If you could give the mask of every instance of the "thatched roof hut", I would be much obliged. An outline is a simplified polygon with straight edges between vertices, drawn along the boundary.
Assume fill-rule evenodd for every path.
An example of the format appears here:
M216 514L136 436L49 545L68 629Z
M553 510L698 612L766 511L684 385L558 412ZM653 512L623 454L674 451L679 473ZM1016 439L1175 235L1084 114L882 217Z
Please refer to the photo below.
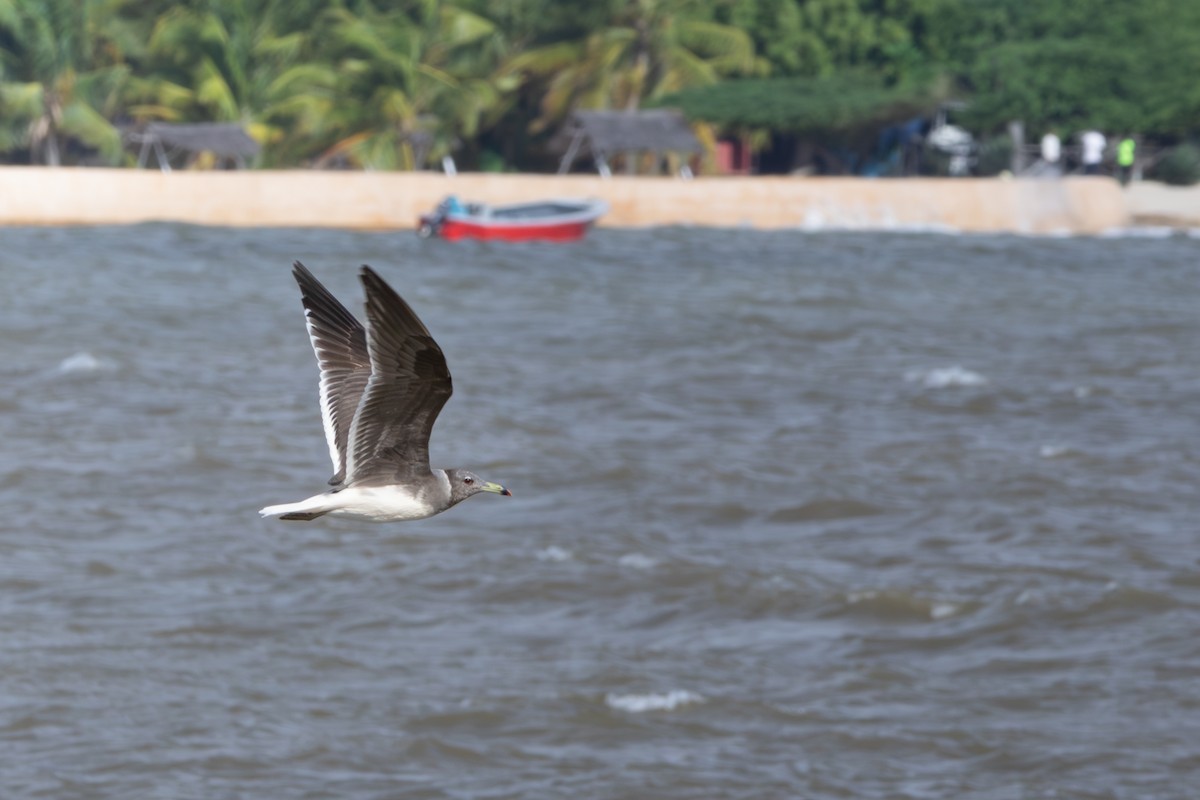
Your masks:
M612 111L575 111L566 129L570 142L558 169L560 174L567 172L579 154L591 154L601 175L610 175L606 159L618 153L652 152L657 153L700 153L703 148L680 112L668 109L656 109L632 112Z
M244 168L246 159L255 157L260 151L260 146L238 123L180 123L150 122L138 128L126 131L125 138L128 143L140 145L138 167L144 167L151 151L155 153L160 169L170 171L169 156L183 152L190 154L210 152L219 158L231 160L238 168Z

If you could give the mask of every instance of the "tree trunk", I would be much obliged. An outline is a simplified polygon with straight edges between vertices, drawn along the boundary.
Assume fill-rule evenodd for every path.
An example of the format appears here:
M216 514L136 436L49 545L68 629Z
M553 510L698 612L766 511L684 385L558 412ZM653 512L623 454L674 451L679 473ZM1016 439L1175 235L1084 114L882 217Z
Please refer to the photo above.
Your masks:
M645 21L639 19L636 25L637 32L634 63L625 110L630 113L634 113L639 109L641 96L644 90L650 66L648 37L648 33ZM637 163L640 154L636 152L625 153L626 157L624 172L628 175L634 175L637 171Z
M812 140L804 137L801 137L796 140L790 172L795 173L799 172L808 173L812 172L812 165L814 149Z
M55 167L60 166L60 154L56 134L52 129L46 137L44 149L44 157L45 163L49 166Z

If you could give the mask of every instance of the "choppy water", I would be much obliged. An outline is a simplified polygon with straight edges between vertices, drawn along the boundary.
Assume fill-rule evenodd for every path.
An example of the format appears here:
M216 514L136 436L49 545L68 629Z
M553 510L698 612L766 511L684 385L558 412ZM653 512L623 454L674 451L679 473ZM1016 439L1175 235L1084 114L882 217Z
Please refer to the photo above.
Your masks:
M1200 775L1200 243L1192 239L1039 239L903 235L601 230L580 246L446 244L404 235L158 227L0 230L0 796L8 798L1192 798ZM469 466L515 492L515 498L478 497L440 517L408 526L260 521L255 509L320 491L330 471L315 400L315 368L288 265L298 257L358 309L357 263L373 263L415 306L445 349L457 387L434 435L435 464Z

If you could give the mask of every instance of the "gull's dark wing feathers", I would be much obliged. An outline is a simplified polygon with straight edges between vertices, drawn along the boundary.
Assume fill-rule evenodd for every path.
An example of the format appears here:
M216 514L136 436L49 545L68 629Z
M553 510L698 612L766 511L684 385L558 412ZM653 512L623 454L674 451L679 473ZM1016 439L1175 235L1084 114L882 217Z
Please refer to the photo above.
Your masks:
M301 262L295 261L292 272L300 288L308 332L320 369L319 396L323 424L335 473L329 482L334 485L342 484L347 473L347 448L354 416L371 374L371 366L364 328L354 317L309 271Z
M371 375L356 412L350 432L347 472L347 483L390 484L408 478L426 477L430 474L428 442L435 420L452 393L451 377L442 351L408 304L368 266L364 265L360 273L366 296L367 346L371 364Z

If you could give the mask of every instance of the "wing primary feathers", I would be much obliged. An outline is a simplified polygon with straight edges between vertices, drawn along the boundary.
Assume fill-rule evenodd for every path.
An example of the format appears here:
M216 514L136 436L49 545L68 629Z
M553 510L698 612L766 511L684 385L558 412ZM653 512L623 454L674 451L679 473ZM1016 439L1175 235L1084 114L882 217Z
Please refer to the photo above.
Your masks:
M371 373L365 330L355 317L324 287L300 261L293 263L293 274L300 288L308 332L319 367L319 398L323 424L334 470L330 483L336 485L345 482L348 441L355 411L359 405Z
M452 392L452 382L443 353L425 326L404 300L368 266L363 265L360 276L366 293L367 347L371 372L350 428L346 462L346 481L357 483L394 483L400 477L427 475L430 471L428 444L434 422Z

